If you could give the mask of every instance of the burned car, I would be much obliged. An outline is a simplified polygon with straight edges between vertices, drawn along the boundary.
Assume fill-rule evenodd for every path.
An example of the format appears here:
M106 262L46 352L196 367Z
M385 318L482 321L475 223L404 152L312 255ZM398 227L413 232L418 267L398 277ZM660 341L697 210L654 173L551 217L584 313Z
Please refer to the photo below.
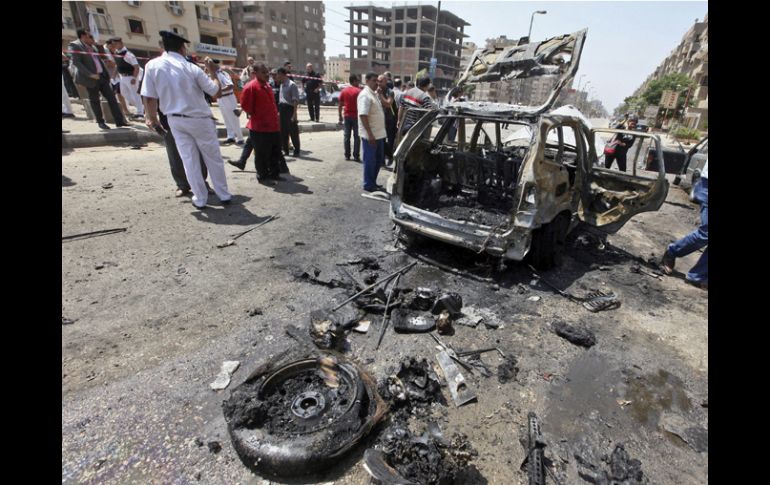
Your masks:
M396 167L392 179L390 214L400 239L407 245L422 236L518 262L528 257L536 266L545 268L557 264L567 233L581 221L609 233L616 232L636 213L657 210L666 198L668 187L663 167L654 174L625 173L599 167L597 153L602 153L603 139L596 134L630 133L640 138L651 139L656 149L661 150L659 137L651 134L605 129L592 129L589 121L574 107L552 108L560 91L575 75L587 31L583 30L539 43L476 51L458 84L499 81L508 82L537 77L552 82L552 87L543 103L537 106L483 102L457 102L425 113L403 138L395 153Z

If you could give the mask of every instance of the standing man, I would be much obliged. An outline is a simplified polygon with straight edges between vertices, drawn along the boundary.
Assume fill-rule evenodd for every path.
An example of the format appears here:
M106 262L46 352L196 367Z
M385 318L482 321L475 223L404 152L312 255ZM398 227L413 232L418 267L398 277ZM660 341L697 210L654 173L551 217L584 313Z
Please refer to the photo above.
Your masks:
M385 192L385 188L376 184L377 175L384 162L384 148L386 136L385 123L385 116L382 104L376 92L377 88L377 73L370 72L365 75L365 86L358 97L357 108L360 125L358 130L361 134L363 146L363 187L365 191L370 192L380 191Z
M360 85L360 81L357 75L353 74L349 76L350 86L342 90L339 97L338 113L339 115L339 122L343 124L343 107L344 109L344 146L345 160L350 160L351 152L350 145L351 131L353 131L354 141L353 157L356 162L360 162L360 140L359 136L358 123L357 100L361 91Z
M294 146L293 157L300 157L300 142L297 118L298 114L299 94L296 84L288 77L288 73L285 68L278 68L276 72L276 83L279 88L279 100L278 109L280 121L281 145L284 155L289 156L289 137L291 137L293 148Z
M72 53L72 62L76 70L75 82L85 87L88 93L90 104L99 128L106 130L110 129L104 119L100 101L100 94L106 99L117 127L126 127L130 126L124 118L110 85L109 78L106 67L100 58L100 51L89 31L85 29L77 29L78 40L69 43L69 49Z
M320 122L320 92L322 84L319 74L314 71L312 63L308 63L306 66L306 76L302 82L306 97L308 110L311 121ZM318 78L320 79L311 79L313 78Z
M404 93L399 110L398 121L401 135L405 134L424 114L420 109L437 109L437 106L427 92L432 80L427 76L423 76L417 82L416 87L410 89Z
M384 110L385 118L385 125L387 137L385 144L385 148L386 166L390 166L392 162L396 134L397 132L396 126L397 122L396 115L398 111L394 99L395 97L393 91L388 86L389 81L386 75L380 75L378 78L378 86L377 93Z
M271 186L275 184L274 180L284 180L279 174L283 158L281 147L279 116L272 89L268 83L269 71L263 63L258 62L253 66L248 68L255 72L256 80L248 83L242 93L241 104L242 108L249 116L248 127L250 131L251 142L254 148L255 156L255 164L258 183ZM245 161L240 163L228 162L241 170L245 169Z
M227 138L223 143L231 143L235 142L238 145L244 145L244 140L242 130L240 126L239 117L240 112L237 111L237 101L234 92L234 86L231 78L229 74L221 69L219 65L220 60L214 60L214 72L222 87L222 92L217 101L219 108L224 120L227 132Z
M209 77L199 68L185 59L187 40L172 31L161 31L165 52L159 57L149 60L141 93L147 99L147 126L155 131L159 125L158 117L159 99L161 109L166 115L184 165L186 176L193 192L192 203L197 209L205 209L208 197L208 192L201 172L200 159L201 154L212 181L213 189L223 204L229 204L232 197L228 190L224 168L211 111L204 98L205 93L216 99L221 93L222 88L214 72L213 62L208 57L204 61L209 71Z
M112 37L108 42L114 50L115 57L115 61L120 78L120 92L127 102L136 108L136 118L144 118L144 106L139 91L139 87L143 71L135 55L128 50L124 45L120 37Z
M702 289L708 290L708 160L706 160L701 175L694 188L695 200L701 204L700 216L702 221L698 228L681 239L669 245L662 259L661 268L666 274L673 274L676 258L685 256L702 248L706 248L695 265L690 269L685 278L686 282Z
M118 72L116 63L113 55L116 49L112 44L110 39L104 45L105 56L104 61L109 73L111 85L113 92L120 105L125 118L129 120L132 116L125 99L120 93L120 75Z
M402 82L400 78L396 78L394 81L394 86L393 90L394 96L394 100L396 104L397 111L401 104L401 100L403 96L402 86Z
M240 158L237 162L228 161L229 164L243 169L252 153L254 148L252 142L252 137L249 135L245 142ZM255 70L252 66L253 62L253 58L249 57L252 62L245 68L243 70L241 74L241 81L243 82L242 89L244 89L251 82L256 81L256 74ZM248 112L247 114L247 120L249 117Z
M619 133L614 136L609 144L614 145L615 151L614 155L605 153L605 160L604 162L605 168L611 168L613 161L617 161L617 164L620 171L625 172L627 164L627 153L634 143L636 137L629 134L621 134ZM615 128L620 129L635 130L639 118L635 115L631 115L627 122L627 128Z

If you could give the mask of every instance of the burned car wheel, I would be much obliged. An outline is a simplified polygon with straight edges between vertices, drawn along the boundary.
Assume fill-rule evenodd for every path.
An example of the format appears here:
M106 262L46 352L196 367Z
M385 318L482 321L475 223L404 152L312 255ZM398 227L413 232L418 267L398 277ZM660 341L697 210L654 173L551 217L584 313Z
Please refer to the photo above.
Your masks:
M532 237L531 249L528 255L530 263L538 269L548 269L560 264L565 247L568 228L569 228L569 217L564 214L560 214L549 223L534 231Z
M333 465L343 454L351 449L376 423L384 413L385 407L375 390L373 382L352 364L341 359L325 357L299 360L274 368L266 367L233 391L229 399L223 403L224 414L234 447L245 464L261 475L276 477L287 477L308 474Z

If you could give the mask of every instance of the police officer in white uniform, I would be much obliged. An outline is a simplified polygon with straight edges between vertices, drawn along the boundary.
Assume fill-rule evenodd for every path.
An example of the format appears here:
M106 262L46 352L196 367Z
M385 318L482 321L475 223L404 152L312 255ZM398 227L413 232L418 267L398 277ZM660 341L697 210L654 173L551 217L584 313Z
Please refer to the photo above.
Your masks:
M216 74L222 88L222 92L217 101L227 129L227 138L224 143L230 143L235 142L239 145L244 145L244 139L238 116L235 114L237 107L237 100L234 94L234 86L230 75L226 72L219 68L219 60L214 60L216 67Z
M136 107L136 116L140 117L144 116L144 108L141 97L138 90L143 71L135 55L124 46L120 37L114 37L110 39L111 46L115 49L115 61L120 78L120 92L127 102Z
M210 108L204 99L204 92L215 99L221 94L222 88L215 74L215 65L210 58L204 59L210 74L206 74L199 67L185 59L187 40L173 32L161 31L165 52L147 63L141 94L147 103L146 125L155 131L160 124L158 118L158 104L160 99L160 108L168 116L168 123L176 142L193 195L192 202L196 208L202 209L206 206L208 194L201 170L199 155L203 156L215 193L223 204L229 204L232 197L228 190L223 161L220 151L215 123Z

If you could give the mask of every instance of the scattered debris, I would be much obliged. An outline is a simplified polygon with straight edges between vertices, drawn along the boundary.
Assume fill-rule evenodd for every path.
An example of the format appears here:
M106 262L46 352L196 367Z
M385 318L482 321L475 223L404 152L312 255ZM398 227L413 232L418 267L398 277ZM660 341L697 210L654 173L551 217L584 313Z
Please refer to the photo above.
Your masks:
M419 333L432 331L435 327L436 323L432 315L424 313L414 315L402 309L395 309L391 314L394 330L405 333Z
M312 266L307 270L299 270L294 273L294 277L299 280L304 280L330 288L349 288L352 286L336 278L330 278L325 276L321 276L322 271L316 267Z
M301 241L295 241L294 244L296 246L304 246L307 244Z
M590 293L584 297L578 297L562 290L540 276L530 264L529 269L533 272L533 276L561 295L575 302L582 303L585 308L593 312L597 312L603 310L618 308L621 304L617 296L613 292L607 293L601 291L597 291Z
M594 333L587 329L578 327L574 327L562 321L556 321L551 325L555 334L563 338L576 345L589 348L596 344L596 338Z
M493 312L485 308L478 308L474 306L468 306L463 308L463 317L456 320L456 323L467 326L476 327L483 321L488 328L500 328L501 323L496 314Z
M194 442L195 445L199 447L201 447L205 444L204 443L199 437L195 437Z
M435 335L431 333L429 335L440 347L444 349L448 356L457 363L461 365L467 371L472 374L472 366L466 361L458 356L454 349L450 346L446 344L440 339Z
M246 234L274 220L279 218L278 214L270 217L268 219L255 226L235 235L230 239L224 243L217 244L216 247L221 248L228 247L234 245L236 240Z
M251 317L258 315L263 315L263 309L259 307L255 307L255 308L248 310L248 316Z
M223 361L220 372L215 379L210 385L211 390L222 390L228 387L230 383L231 378L232 374L236 371L240 364L240 361Z
M62 325L69 325L74 324L77 320L78 319L73 320L66 317L62 316Z
M447 404L441 392L441 385L437 375L426 359L417 360L413 356L401 363L398 373L387 378L379 386L380 392L384 399L390 403L390 407L395 413L394 419L405 418L412 415L423 416L427 414L432 403Z
M526 299L529 301L537 302L541 300L541 297L539 296L532 296Z
M529 477L529 485L546 485L545 479L546 473L544 451L546 445L542 438L540 420L536 414L530 411L528 414L528 439L526 443L527 455L522 465L522 469L526 469Z
M419 287L411 294L411 300L407 304L408 307L415 310L426 311L430 311L433 307L436 300L436 293L430 288Z
M102 230L84 233L77 234L68 236L62 236L62 241L76 239L84 239L104 235L114 234L127 231L127 228L123 227L124 228L119 228Z
M106 183L101 185L101 187L104 189L109 189L113 188L113 184L111 183Z
M435 315L441 314L443 311L447 311L450 317L455 319L463 316L461 311L463 304L462 297L457 293L449 292L441 295L436 299L431 309L431 313Z
M357 325L353 327L353 331L360 333L367 333L370 327L371 321L369 320L360 320Z
M220 443L217 441L209 441L207 444L210 453L212 453L216 454L220 452L222 448Z
M451 395L457 407L477 399L476 395L470 390L458 368L454 363L452 358L445 350L435 355L441 368L444 373Z
M103 264L98 264L96 265L95 265L94 269L99 270L103 269L106 266Z
M609 466L610 470L599 470L598 467L576 453L574 455L579 466L588 470L582 470L578 469L578 473L581 478L586 481L598 485L641 485L646 483L641 467L641 463L639 460L630 458L622 443L617 443L610 457L605 456L601 459Z
M393 245L385 245L382 249L386 252L397 252L400 250Z
M526 286L521 283L517 284L517 290L516 290L518 294L523 295L521 294L525 294L530 291L529 290Z
M644 269L639 265L632 265L630 268L630 272L634 273L646 275L658 279L662 279L663 274L659 271L655 271L651 272Z
M517 366L518 362L515 356L510 355L505 357L502 363L498 366L497 371L498 383L505 384L516 379L517 375L520 369Z
M315 310L311 312L309 317L310 325L309 333L315 345L322 349L342 349L344 346L345 332L356 326L363 316L359 310L353 307L348 306L340 309L334 312L330 312L324 309ZM334 303L341 301L347 298L346 293L339 293L332 298L331 302Z
M632 401L628 400L626 400L619 398L615 401L622 407L620 408L625 408L625 406L626 406L632 403Z
M443 310L440 314L436 321L436 325L438 333L442 335L452 335L454 332L450 319L450 314L448 310Z
M401 274L398 274L390 288L383 313L383 318L381 324L381 330L376 348L375 350L378 350L380 346L386 330L389 319L388 308L389 310L391 298L400 278Z

